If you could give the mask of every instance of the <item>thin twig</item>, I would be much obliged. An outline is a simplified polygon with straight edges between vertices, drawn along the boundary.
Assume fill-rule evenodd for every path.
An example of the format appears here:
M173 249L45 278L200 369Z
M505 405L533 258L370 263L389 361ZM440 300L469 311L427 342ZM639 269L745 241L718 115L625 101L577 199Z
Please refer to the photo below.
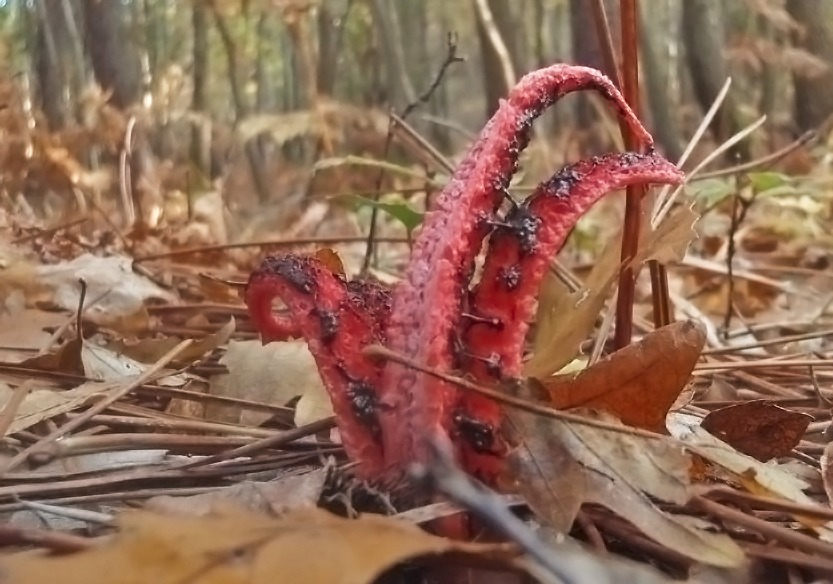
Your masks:
M740 226L744 220L753 201L747 201L741 195L737 185L732 200L732 205L731 220L727 237L726 270L727 268L727 283L728 287L726 300L727 304L723 322L723 339L727 340L726 335L730 329L733 310L733 301L735 287L734 270L734 262L737 243L736 238L737 233Z
M370 234L359 236L329 237L299 238L263 240L248 242L212 245L174 250L163 253L137 257L133 259L134 264L168 258L236 249L242 249L260 247L282 247L312 245L329 245L341 243L366 242ZM374 240L379 243L407 243L408 239L401 237L378 237Z
M440 85L448 69L454 63L461 62L465 60L457 55L457 36L450 33L447 38L447 51L446 56L434 79L426 91L417 97L415 101L408 104L400 117L403 121L421 104L427 103L433 94ZM375 245L378 240L376 235L378 228L378 206L374 205L371 209L369 231L366 239L367 245L364 258L362 263L361 274L365 274L369 271ZM385 158L389 152L392 143L395 121L390 115L384 151ZM381 193L382 183L385 173L381 168L377 178L374 198L378 199Z
M172 466L171 469L191 469L231 459L250 455L266 449L279 447L304 437L334 428L335 420L332 416L324 419L296 428L282 432L278 435L265 438L256 441L233 449L194 461L190 461Z
M0 471L0 477L16 468L32 454L38 451L83 425L95 415L101 413L111 405L128 394L138 386L143 384L158 376L166 365L176 358L179 354L194 341L187 339L178 344L144 372L122 387L86 410L83 414L59 427L37 442L24 449L13 457Z
M476 384L466 379L443 373L428 367L423 366L408 358L385 347L377 345L370 345L362 351L366 355L395 362L420 372L442 380L463 389L473 391L504 404L521 410L555 419L609 431L627 434L655 440L668 438L658 434L637 428L597 420L558 410L507 394L497 390Z
M746 173L760 168L769 166L779 161L803 146L808 145L818 140L819 136L819 132L814 129L804 133L791 143L782 148L763 157L740 164L735 166L706 173L702 173L695 177L689 182L709 179L720 178L733 175Z

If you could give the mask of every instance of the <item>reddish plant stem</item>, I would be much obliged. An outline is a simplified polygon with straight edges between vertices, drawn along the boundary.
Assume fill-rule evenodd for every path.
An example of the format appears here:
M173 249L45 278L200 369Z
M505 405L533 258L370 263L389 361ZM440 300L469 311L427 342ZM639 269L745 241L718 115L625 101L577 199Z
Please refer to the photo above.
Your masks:
M391 321L388 328L389 345L394 350L429 367L445 370L452 369L454 354L451 337L460 324L462 299L471 274L473 262L487 233L487 221L493 217L516 169L519 152L528 144L531 123L542 111L567 93L584 89L594 89L613 104L620 118L624 119L635 135L649 145L651 138L612 83L597 70L560 64L529 73L522 78L486 126L425 219L403 281L395 292ZM385 368L380 394L384 407L380 417L385 457L389 465L402 471L409 463L427 461L429 454L425 438L445 435L445 423L456 400L454 388L390 362Z
M621 153L585 160L566 167L541 184L525 202L508 213L503 225L493 232L481 279L472 292L469 309L476 318L463 332L464 352L470 356L466 371L482 382L508 377L521 377L524 344L530 321L534 315L538 290L552 258L562 246L577 220L597 201L606 194L632 185L651 183L680 183L684 175L672 164L656 154ZM501 420L500 405L478 394L463 392L457 409L473 417L497 434ZM502 458L499 453L486 451L460 441L463 468L482 476L493 477L500 473Z
M628 104L638 113L639 109L638 50L637 21L638 17L636 0L620 0L620 24L623 56L622 90ZM629 344L632 336L633 307L635 294L635 273L629 265L623 269L619 276L619 281L616 312L616 322L614 343L617 348L623 348ZM624 264L637 253L639 245L640 224L642 213L642 201L645 191L640 185L633 185L627 189L622 242L621 259ZM627 127L622 124L622 132L626 149L644 151L648 146Z
M266 336L283 325L283 319L276 321L271 311L272 301L277 297L284 302L315 360L323 382L331 400L344 447L350 460L358 463L357 475L363 478L376 478L384 474L384 460L382 455L380 429L378 422L378 387L381 380L382 365L362 354L364 346L385 341L384 326L390 312L390 296L387 290L376 284L364 281L346 282L344 278L335 274L315 258L292 255L264 259L259 269L251 274L246 290L246 302L256 328Z

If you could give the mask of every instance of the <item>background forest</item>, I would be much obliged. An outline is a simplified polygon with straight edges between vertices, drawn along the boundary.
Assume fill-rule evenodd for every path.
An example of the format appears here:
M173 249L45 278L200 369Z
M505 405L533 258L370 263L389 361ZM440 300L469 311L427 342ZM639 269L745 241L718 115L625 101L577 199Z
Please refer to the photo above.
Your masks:
M61 205L79 186L97 199L117 200L118 183L115 165L129 120L135 120L132 141L140 176L133 199L146 219L173 197L221 189L225 205L243 217L254 215L278 228L286 224L286 208L311 197L370 191L375 185L375 172L322 172L312 181L310 170L316 161L350 154L411 164L420 162L404 141L388 142L388 112L409 114L408 122L444 155L458 154L523 72L558 61L589 65L614 75L599 42L598 3L585 0L474 0L466 2L367 0L174 2L158 1L37 0L33 2L6 1L0 9L0 52L3 56L4 145L1 150L5 198L21 195L32 205L45 199ZM819 128L833 109L833 3L813 0L665 0L642 3L640 39L643 115L666 155L675 161L729 75L734 82L695 160L764 114L765 125L731 150L727 162L736 163L780 149L806 131ZM533 179L555 165L606 149L619 138L594 100L572 96L536 130L537 150L547 158L528 170ZM792 172L809 170L799 153L791 158ZM606 2L608 21L618 23L617 2ZM433 84L450 52L464 61L451 60L440 82ZM284 210L263 214L267 202ZM614 46L618 43L618 26L611 26ZM43 149L43 158L26 150Z

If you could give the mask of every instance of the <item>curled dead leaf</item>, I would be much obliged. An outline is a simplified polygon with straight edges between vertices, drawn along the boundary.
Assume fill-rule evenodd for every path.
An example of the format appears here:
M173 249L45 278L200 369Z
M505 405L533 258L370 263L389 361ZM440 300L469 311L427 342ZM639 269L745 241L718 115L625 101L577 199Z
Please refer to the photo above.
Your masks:
M540 380L549 393L550 403L558 409L582 407L610 412L625 424L658 432L665 432L666 415L690 379L690 375L700 355L706 339L705 327L694 320L668 325L650 333L640 341L612 354L589 368L575 375L564 375Z

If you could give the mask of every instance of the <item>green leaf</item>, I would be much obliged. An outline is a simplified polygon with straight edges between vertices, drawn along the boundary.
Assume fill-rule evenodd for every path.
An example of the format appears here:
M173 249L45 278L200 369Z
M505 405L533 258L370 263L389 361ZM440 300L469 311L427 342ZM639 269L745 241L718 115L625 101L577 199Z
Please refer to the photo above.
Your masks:
M405 228L409 235L421 224L424 218L424 214L416 211L404 201L400 200L395 202L385 201L379 201L365 197L356 195L351 195L344 198L351 202L358 208L367 207L376 208L388 214L400 222Z
M770 171L764 171L762 172L750 173L748 177L755 192L761 193L772 190L777 188L781 188L792 185L792 178L781 173Z
M708 207L716 204L735 193L735 189L731 183L724 179L718 179L706 179L694 182L689 187L694 196L704 202Z

